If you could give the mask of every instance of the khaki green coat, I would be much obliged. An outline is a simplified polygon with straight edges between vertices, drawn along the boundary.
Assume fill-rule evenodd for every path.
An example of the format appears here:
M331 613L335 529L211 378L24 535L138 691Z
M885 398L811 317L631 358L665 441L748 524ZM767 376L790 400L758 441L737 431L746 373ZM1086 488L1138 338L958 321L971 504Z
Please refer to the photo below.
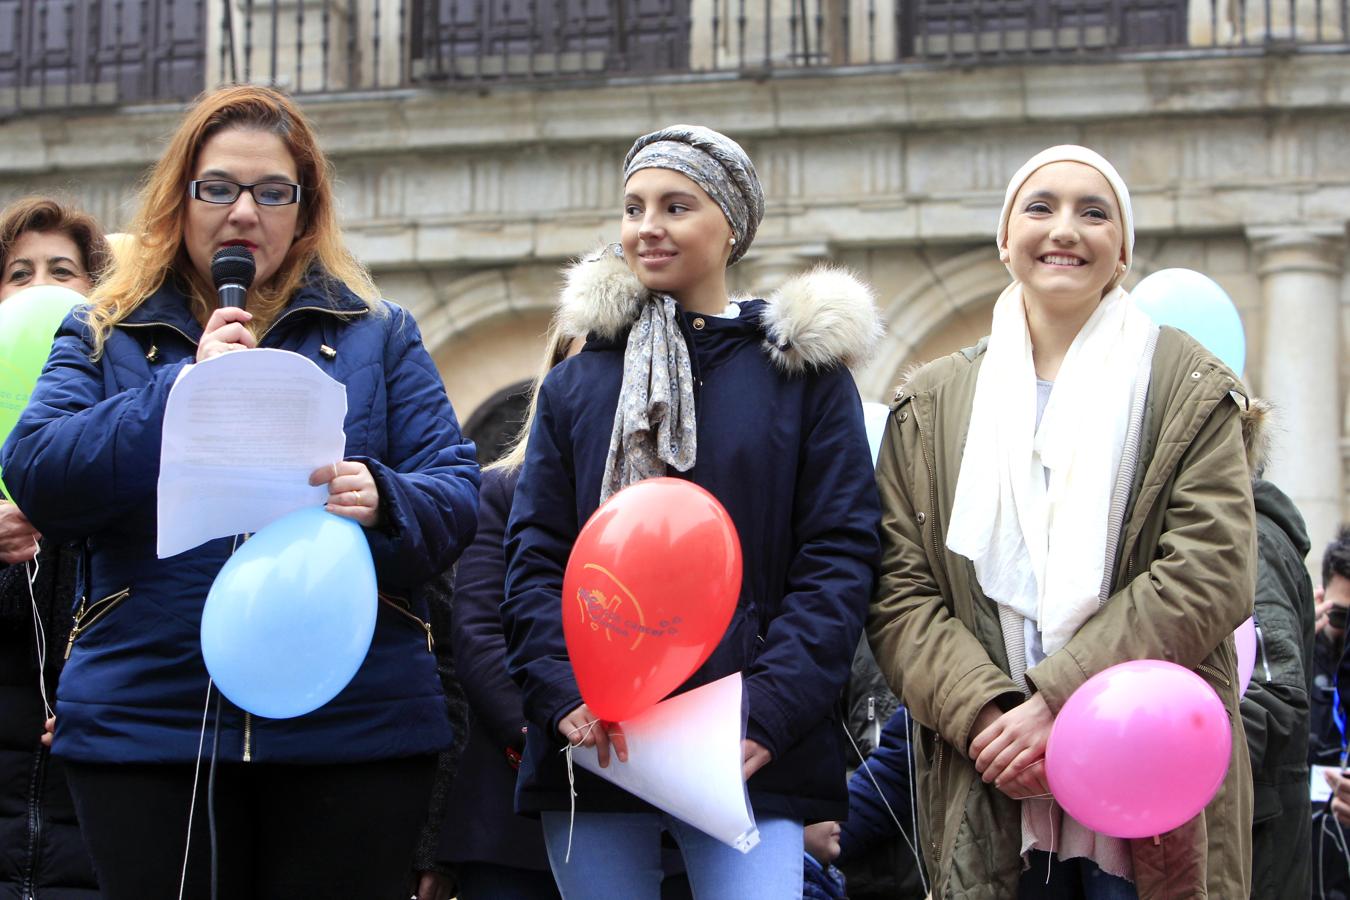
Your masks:
M1201 815L1170 833L1130 843L1139 898L1245 898L1250 895L1252 782L1239 708L1233 630L1252 613L1256 561L1254 508L1240 422L1246 398L1235 376L1189 336L1164 327L1154 358L1138 461L1110 598L1062 649L1028 671L1028 678L1055 714L1086 679L1115 664L1137 658L1165 658L1194 670L1217 691L1233 724L1232 759L1221 790ZM981 781L967 752L976 715L992 700L1007 708L1023 698L1010 678L996 604L982 594L971 561L946 550L945 543L983 347L926 364L896 394L876 471L883 503L881 574L867 630L878 663L920 727L914 741L920 832L935 899L1000 900L1015 898L1020 870L1020 818L1017 803Z

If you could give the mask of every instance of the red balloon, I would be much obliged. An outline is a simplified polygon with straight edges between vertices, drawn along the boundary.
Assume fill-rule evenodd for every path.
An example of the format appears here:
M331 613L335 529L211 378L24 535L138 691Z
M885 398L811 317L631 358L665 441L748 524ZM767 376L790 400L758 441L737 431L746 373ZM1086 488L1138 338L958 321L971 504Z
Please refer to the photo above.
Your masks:
M598 508L579 533L568 562L563 585L562 612L566 644L582 697L596 715L606 721L623 721L653 705L683 683L707 659L722 638L736 607L743 575L740 543L731 517L711 493L687 480L664 477L646 480L623 489Z

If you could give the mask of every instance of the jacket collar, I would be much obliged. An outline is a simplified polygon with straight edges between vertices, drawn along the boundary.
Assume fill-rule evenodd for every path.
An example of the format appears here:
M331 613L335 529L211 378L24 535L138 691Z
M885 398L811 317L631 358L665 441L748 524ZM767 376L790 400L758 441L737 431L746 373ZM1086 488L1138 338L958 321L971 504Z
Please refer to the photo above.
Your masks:
M763 350L783 372L794 373L843 365L852 367L865 360L883 331L870 288L847 271L822 266L790 280L763 301L751 301L742 305L742 317L747 325L753 323L763 336ZM573 264L564 271L564 286L560 299L559 318L565 333L591 336L598 347L618 342L636 319L647 292L616 250L608 247Z
M170 275L152 295L139 305L118 324L134 327L155 325L169 327L181 332L194 341L199 341L204 331L191 312L191 305L186 292L175 276ZM300 310L318 310L346 316L360 315L369 311L367 305L341 282L317 270L312 271L277 320Z

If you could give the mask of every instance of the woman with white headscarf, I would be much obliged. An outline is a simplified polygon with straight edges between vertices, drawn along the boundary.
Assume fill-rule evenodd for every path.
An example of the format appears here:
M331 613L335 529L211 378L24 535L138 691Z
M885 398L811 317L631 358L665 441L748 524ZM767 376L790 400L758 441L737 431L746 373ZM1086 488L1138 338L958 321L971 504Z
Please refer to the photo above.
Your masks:
M1242 435L1243 389L1235 375L1183 332L1155 326L1121 286L1133 258L1133 217L1128 190L1111 163L1086 147L1058 146L1040 152L1019 169L1008 186L997 232L998 251L1014 280L995 304L991 335L977 346L923 366L897 393L877 472L883 500L883 567L867 627L876 656L921 728L915 746L924 847L936 896L1041 898L1244 897L1249 894L1252 793L1241 723L1232 630L1251 613L1255 566L1253 508ZM1044 754L1054 716L1079 684L1111 665L1137 658L1164 658L1194 669L1218 692L1234 722L1232 765L1219 794L1196 819L1156 839L1128 841L1091 832L1053 803L1044 773Z

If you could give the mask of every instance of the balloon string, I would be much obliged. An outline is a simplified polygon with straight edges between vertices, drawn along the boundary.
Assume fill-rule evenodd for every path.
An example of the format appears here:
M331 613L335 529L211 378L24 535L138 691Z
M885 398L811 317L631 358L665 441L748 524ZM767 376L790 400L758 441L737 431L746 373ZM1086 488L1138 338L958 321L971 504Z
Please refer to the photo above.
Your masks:
M197 795L197 788L201 764L201 759L213 685L213 680L208 676L208 683L197 752L196 766L194 770L193 787L190 803L185 848L178 900L183 900L190 849L193 820Z
M1058 831L1055 825L1053 813L1053 804L1047 804L1047 818L1050 835L1051 846L1049 855L1047 856L1046 885L1049 885L1051 877L1051 868L1055 857Z
M38 672L38 685L41 696L46 719L54 718L54 712L49 702L45 677L47 658L47 638L35 594L35 583L41 568L39 556L41 547L35 537L34 542L34 557L26 563L27 584L34 626Z
M599 722L596 718L584 726L572 729L568 734L568 743L562 751L565 755L569 789L570 801L569 823L567 848L565 856L565 864L570 864L570 857L573 840L573 833L576 811L576 796L573 762L573 752L574 746L571 742L571 737L580 734L582 742Z
M910 836L903 827L872 772L868 761L862 753L847 725L841 722L841 726L849 741L860 760L860 766L866 774L877 792L877 796L882 802L902 837L914 856L920 876L921 884L925 894L929 892L923 873L923 863L916 845L916 841L911 841Z
M901 707L904 712L905 731L909 742L907 757L909 780L909 795L911 814L912 832L915 836L916 844L921 842L917 821L916 769L913 751L915 733L914 722L909 716L907 707ZM925 867L923 862L920 858L917 867L920 875L921 885L926 895L930 889L924 873Z

